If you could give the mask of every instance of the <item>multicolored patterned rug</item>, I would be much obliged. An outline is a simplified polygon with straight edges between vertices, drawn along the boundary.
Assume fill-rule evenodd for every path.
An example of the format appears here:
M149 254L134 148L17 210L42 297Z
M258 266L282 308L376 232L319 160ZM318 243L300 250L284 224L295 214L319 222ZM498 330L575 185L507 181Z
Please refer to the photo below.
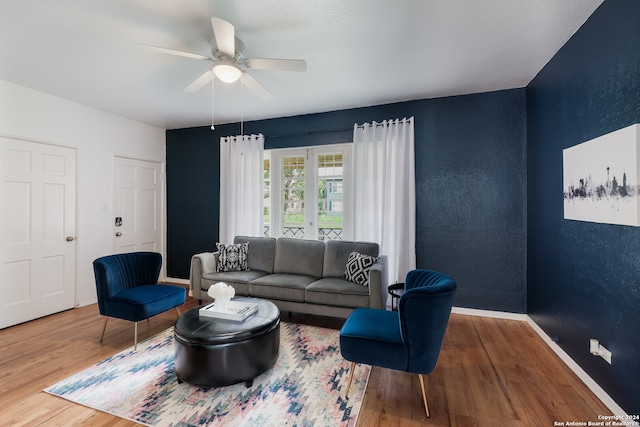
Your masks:
M248 426L354 426L361 406L370 370L370 366L356 365L348 400L344 398L350 364L341 357L339 349L339 332L335 330L282 322L280 334L280 348L278 361L270 370L255 379L251 388L246 388L244 383L218 388L204 388L178 383L173 367L174 353L173 328L169 329L139 344L137 352L130 348L50 387L44 391L83 405L143 424L155 426L217 426L221 425Z

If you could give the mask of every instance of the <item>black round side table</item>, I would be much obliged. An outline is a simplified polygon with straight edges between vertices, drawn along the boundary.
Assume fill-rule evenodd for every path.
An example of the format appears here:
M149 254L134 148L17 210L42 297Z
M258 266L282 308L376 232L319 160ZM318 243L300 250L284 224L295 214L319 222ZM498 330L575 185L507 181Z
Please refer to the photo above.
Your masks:
M388 292L392 298L391 305L392 311L398 311L398 302L400 298L404 292L404 283L396 283L388 286Z

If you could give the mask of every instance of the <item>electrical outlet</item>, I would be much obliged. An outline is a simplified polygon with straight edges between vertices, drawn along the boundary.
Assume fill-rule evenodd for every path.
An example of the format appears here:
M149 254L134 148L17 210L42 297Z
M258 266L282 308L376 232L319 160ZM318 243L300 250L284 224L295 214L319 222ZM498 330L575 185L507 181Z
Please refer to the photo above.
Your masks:
M605 346L600 345L600 356L604 359L610 364L612 364L612 353L604 347Z
M610 364L612 364L612 353L603 346L600 343L597 339L590 339L590 344L589 348L591 353L595 356L599 356L601 357Z

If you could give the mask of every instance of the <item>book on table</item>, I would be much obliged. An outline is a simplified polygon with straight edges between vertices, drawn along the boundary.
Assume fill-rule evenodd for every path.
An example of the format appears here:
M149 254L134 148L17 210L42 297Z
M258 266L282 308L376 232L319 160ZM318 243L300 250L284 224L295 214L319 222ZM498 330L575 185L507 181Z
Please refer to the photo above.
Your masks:
M256 312L258 308L258 304L256 303L245 301L227 301L226 311L217 310L213 303L209 304L199 309L200 316L232 320L240 321L245 319Z

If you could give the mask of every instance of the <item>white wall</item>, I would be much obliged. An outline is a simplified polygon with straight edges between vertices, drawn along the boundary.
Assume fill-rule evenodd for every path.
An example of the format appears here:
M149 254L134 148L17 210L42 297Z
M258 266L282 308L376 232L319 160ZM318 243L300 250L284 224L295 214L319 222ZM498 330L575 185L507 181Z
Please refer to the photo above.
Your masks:
M112 202L113 164L115 155L157 162L165 163L165 130L123 118L24 87L0 80L0 134L72 147L77 149L76 259L77 305L87 305L97 301L92 265L94 258L114 252ZM102 208L106 201L107 209Z

